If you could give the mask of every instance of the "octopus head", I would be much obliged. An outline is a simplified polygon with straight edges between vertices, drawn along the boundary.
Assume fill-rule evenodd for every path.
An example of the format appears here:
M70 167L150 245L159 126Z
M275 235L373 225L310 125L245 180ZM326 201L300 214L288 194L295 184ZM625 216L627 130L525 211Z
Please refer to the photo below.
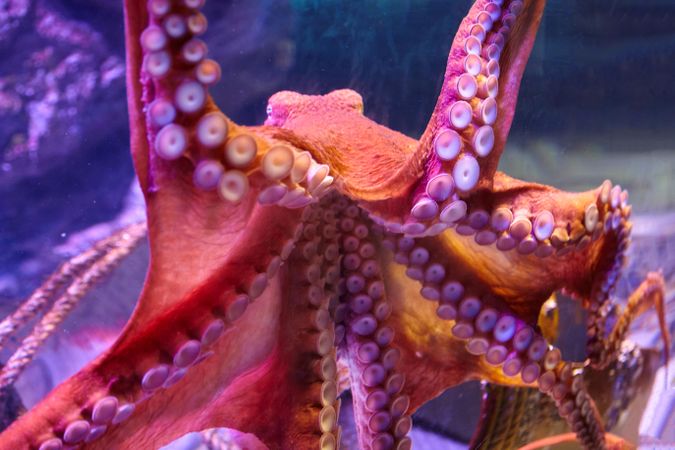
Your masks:
M267 117L265 125L275 126L279 127L283 126L290 117L303 110L308 96L291 91L282 91L275 94L270 98L266 109Z
M339 90L335 90L324 96L327 99L332 103L342 109L353 110L363 115L364 109L363 98L359 93L350 89L341 89Z
M340 89L321 96L300 94L292 91L282 91L275 94L269 99L267 107L267 118L264 125L282 127L292 120L309 115L320 113L324 113L330 110L335 111L344 111L355 112L362 114L364 109L362 96L355 91L348 89Z

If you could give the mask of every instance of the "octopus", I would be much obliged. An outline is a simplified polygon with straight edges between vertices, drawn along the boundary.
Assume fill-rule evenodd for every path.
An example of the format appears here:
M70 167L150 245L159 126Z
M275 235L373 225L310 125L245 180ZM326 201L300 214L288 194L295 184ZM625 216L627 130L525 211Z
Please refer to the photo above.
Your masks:
M520 83L544 8L544 0L476 0L459 27L451 47L440 95L423 135L417 141L365 117L362 96L348 88L316 96L283 91L270 97L263 126L240 126L222 112L208 92L221 76L219 63L207 58L207 45L199 38L207 29L202 0L125 0L128 102L133 163L146 201L147 222L108 239L56 274L32 300L39 302L65 286L62 308L127 253L147 230L151 258L145 282L133 314L113 346L53 391L0 435L1 449L155 449L188 432L218 427L237 430L245 448L332 450L339 447L341 393L351 390L359 449L411 449L412 412L453 385L476 379L503 386L535 388L550 398L584 449L603 449L609 445L599 413L583 379L584 372L606 367L615 360L632 318L652 307L658 310L664 341L669 342L664 322L662 275L650 272L612 326L606 320L631 233L629 193L607 180L589 192L571 193L509 177L496 169L514 116ZM543 304L559 290L570 294L588 313L586 361L567 361L536 322ZM67 287L71 278L80 288Z

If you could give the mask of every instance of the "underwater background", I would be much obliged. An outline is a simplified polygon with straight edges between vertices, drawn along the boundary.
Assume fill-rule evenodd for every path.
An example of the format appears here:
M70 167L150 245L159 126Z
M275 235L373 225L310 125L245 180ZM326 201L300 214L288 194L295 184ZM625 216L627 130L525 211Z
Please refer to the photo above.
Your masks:
M129 155L124 73L123 21L121 0L0 0L0 316L8 313L63 261L112 229L142 218L144 211ZM635 227L629 266L616 294L622 296L634 289L647 271L662 268L668 284L668 317L675 332L675 9L673 0L550 0L520 90L518 107L500 169L521 179L544 182L566 190L587 190L609 178L630 191ZM356 1L320 0L209 0L205 8L210 24L205 38L213 58L222 64L224 80L213 89L213 96L226 114L243 124L263 123L268 96L282 89L317 94L349 86L363 95L366 116L416 138L422 133L436 101L454 31L470 6L470 1L384 0ZM16 384L17 396L0 407L5 424L23 407L29 408L63 379L108 345L129 316L141 284L148 256L141 248L74 311ZM477 382L447 392L415 415L417 449L451 448L451 441L464 448L478 422L481 389ZM672 373L645 389L617 426L635 443L641 435L658 439L644 444L646 449L675 443L675 391ZM584 319L571 303L560 298L560 321L566 326L559 343L566 355L583 360ZM637 322L633 338L643 346L659 344L652 314ZM189 438L174 448L224 448L200 435ZM639 425L644 410L651 419Z

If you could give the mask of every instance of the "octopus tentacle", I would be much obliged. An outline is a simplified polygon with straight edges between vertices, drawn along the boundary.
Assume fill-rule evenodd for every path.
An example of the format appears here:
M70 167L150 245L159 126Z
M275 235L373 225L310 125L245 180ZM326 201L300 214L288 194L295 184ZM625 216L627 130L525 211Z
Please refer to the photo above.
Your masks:
M451 332L453 339L463 342L465 353L479 357L477 362L480 366L481 377L495 377L495 381L520 385L530 385L536 381L541 371L539 362L547 352L548 345L545 340L536 330L533 324L527 322L513 312L505 301L478 284L471 283L461 271L445 268L430 258L431 253L426 247L418 245L410 238L398 239L396 257L400 262L402 253L408 253L406 276L428 283L422 289L420 295L436 304L436 314L439 320L448 321L451 325ZM513 377L520 377L520 381L514 381Z
M185 125L193 125L208 105L210 111L214 109L205 87L218 81L220 74L219 64L205 59L207 47L197 36L206 31L207 21L197 10L203 2L188 2L184 5L175 5L168 1L160 0L149 1L127 0L125 4L126 39L129 89L128 98L132 131L132 152L142 188L146 192L157 189L157 166L160 162L149 149L155 147L158 154L168 159L176 159L185 152L189 138ZM209 140L209 145L223 140L228 130L229 121L222 115L212 115L203 128L202 136Z
M540 448L558 441L576 441L576 436L573 432L564 436L554 436L534 443L544 435L550 435L552 431L563 432L558 423L560 419L555 401L538 390L523 388L515 388L488 383L484 383L480 422L468 446L473 449L504 448ZM644 367L644 356L636 346L629 341L625 341L620 350L621 356L609 363L608 367L598 371L590 370L583 370L584 379L596 395L605 398L609 397L612 402L602 402L605 409L602 413L608 430L614 426L620 415L634 398L639 384L639 375ZM607 445L611 448L622 440L606 432Z
M241 337L231 334L229 339L220 343L212 352L207 350L229 325L246 310L254 309L270 323L275 323L275 310L279 309L278 281L275 277L281 261L288 258L301 231L301 226L289 236L285 230L293 230L298 218L287 216L285 223L278 213L273 217L282 227L273 229L264 226L266 214L274 213L271 207L252 226L237 235L239 241L206 279L187 280L182 274L183 266L174 264L165 269L171 273L157 273L157 258L151 262L151 272L134 314L120 337L111 349L73 378L56 389L46 402L35 409L30 420L19 419L5 434L5 439L19 447L27 442L36 447L57 439L69 444L88 439L88 433L96 430L98 441L92 443L108 448L138 439L139 428L146 420L156 402L171 402L174 407L187 409L180 422L186 426L190 423L191 409L194 405L209 401L207 393L218 389L267 353L273 344L273 340L262 341L246 356L240 356ZM215 363L222 376L195 398L185 383L162 389L164 383L173 384L186 375L198 376L206 370L214 370ZM174 292L167 291L154 284L154 276L175 278L184 283ZM93 411L100 400L105 411L118 411L102 423L93 422ZM188 370L199 354L213 361ZM222 415L215 414L212 421L202 423L204 428L221 425ZM264 245L266 250L254 256L249 250L257 245ZM169 435L163 438L147 433L143 439L172 439ZM196 249L206 244L199 241L191 241ZM240 421L234 421L234 428L245 425ZM181 406L175 406L179 398L186 402ZM112 429L102 434L101 427L108 427ZM144 401L151 394L158 399ZM258 322L250 317L245 323ZM168 296L171 303L161 303ZM122 424L130 415L134 419ZM159 424L156 431L164 434ZM182 429L177 424L176 434ZM183 427L182 432L192 431Z
M574 364L560 361L560 356L556 349L551 349L546 355L541 363L542 373L535 384L541 392L546 394L554 401L561 418L565 420L576 435L577 439L586 449L598 449L605 448L607 435L602 424L602 419L583 381L583 369L579 367L573 368ZM515 429L500 430L505 434L505 438L513 442L517 436L517 425L508 424ZM502 439L499 434L490 437L498 440ZM490 433L490 430L483 429L483 433ZM502 441L501 445L505 445Z
M374 123L362 115L360 96L352 91L339 91L323 96L304 96L290 92L278 93L269 100L267 124L281 128L275 136L311 150L316 159L329 165L343 192L361 202L360 206L372 213L371 218L391 231L411 234L438 233L449 226L441 220L441 213L460 197L464 197L475 190L481 169L475 157L466 152L454 163L464 139L485 161L482 188L491 188L500 150L491 153L496 138L498 147L503 146L513 114L519 81L532 45L543 7L543 1L523 1L497 2L478 0L461 26L451 50L444 84L436 109L420 142L415 141ZM463 138L451 127L466 131L467 136ZM311 116L311 111L322 110L321 116ZM341 152L333 151L338 141L341 145ZM503 90L498 89L499 77L503 80ZM492 128L494 124L499 130L496 135ZM497 120L497 109L503 112ZM450 134L457 139L445 139ZM444 139L437 139L439 133Z
M589 320L589 328L588 357L592 366L597 369L606 368L619 353L631 323L635 318L650 308L654 307L658 315L661 334L664 343L665 361L667 362L668 350L670 346L670 338L665 319L665 307L664 303L665 291L665 283L662 274L651 272L641 284L629 297L625 307L611 330L607 334L604 324L605 311L599 312L603 320L593 320L593 315Z
M443 319L455 321L452 332L454 338L465 341L465 352L482 357L480 377L493 382L513 386L536 386L555 400L561 416L566 419L585 448L604 448L604 431L601 420L594 403L584 386L580 367L575 370L573 363L563 362L560 350L547 344L544 338L536 331L521 321L518 317L507 312L500 315L487 297L483 303L477 297L467 296L455 307L448 305L449 314L439 309L439 314Z
M422 295L430 299L440 299L441 287L453 277L462 276L469 284L487 286L486 292L503 297L512 309L531 324L535 324L542 304L555 290L563 289L584 299L592 298L597 285L602 285L608 275L616 271L616 260L623 257L624 245L620 243L629 225L622 209L604 211L602 215L589 220L589 210L597 207L600 189L583 193L565 193L540 185L509 180L510 190L503 189L475 201L456 226L435 236L422 238L403 238L408 243L397 250L397 262L409 264L409 253L417 243L428 252L427 259L418 263L419 269L410 271L423 284ZM443 273L438 280L431 279L420 273L439 266ZM618 216L617 228L604 228L599 218L608 218L609 223ZM459 267L467 273L448 274L450 267ZM507 178L500 176L495 179L504 184Z
M665 289L662 274L649 273L644 281L629 298L626 307L612 331L607 336L606 321L608 315L616 305L612 294L625 260L625 254L629 245L632 226L630 222L631 207L628 203L628 193L618 185L613 185L609 180L605 180L599 189L597 211L586 209L587 216L596 217L606 235L614 231L613 247L614 252L607 256L597 275L593 280L590 292L586 297L590 312L587 322L587 353L592 367L603 368L618 354L619 348L631 321L651 306L656 307L666 356L670 343L670 338L665 322L664 293Z
M395 337L393 328L389 326L388 321L392 308L388 300L374 246L371 242L370 230L359 209L353 205L346 210L340 225L343 232L342 245L344 256L342 261L346 301L349 306L346 320L347 328L345 344L350 368L350 381L354 405L354 412L361 447L381 450L393 448L400 450L411 449L411 440L407 435L412 426L412 420L407 413L410 401L409 395L401 394L406 378L396 370L400 357L400 350L391 345Z
M181 184L180 190L215 191L225 202L238 203L257 185L262 204L278 204L292 208L301 208L323 194L333 182L326 166L317 164L308 153L266 138L264 130L238 126L221 112L208 94L208 87L218 82L221 69L215 61L206 59L207 46L198 36L206 31L206 19L198 10L204 3L195 1L176 4L162 0L149 1L146 8L144 2L128 0L126 4L130 73L133 79L129 97L130 109L134 110L131 120L132 127L142 129L146 142L137 142L133 147L137 168L146 170L141 183L149 201L157 191L166 190L173 192L173 183Z
M329 218L324 218L319 208L308 208L304 213L305 219L301 237L287 262L279 271L283 274L281 287L286 302L280 313L279 343L266 364L266 376L257 383L263 402L255 406L257 417L245 429L255 433L270 449L303 448L338 449L339 429L337 423L340 406L338 395L334 327L328 310L330 294L326 287L325 275L336 263L324 259L325 245L319 237L330 233L334 225ZM279 417L281 410L288 412Z
M194 286L203 282L225 262L229 253L245 254L245 244L254 249L264 244L247 225L259 218L272 217L271 211L262 211L255 200L264 184L265 177L260 171L248 173L262 164L261 148L270 149L271 143L255 134L243 133L235 124L219 112L208 96L205 86L219 77L207 80L199 70L205 63L205 45L195 37L205 31L206 21L198 10L204 3L199 1L173 2L162 0L141 1L127 0L125 5L130 121L132 132L132 153L146 199L151 253L150 283L159 286L139 301L136 312L150 318L167 310ZM254 292L265 286L264 269L268 261L258 260L243 280L254 285ZM292 155L291 150L284 147L278 164L268 164L270 171L278 174L279 165L286 170ZM175 255L191 255L178 265ZM212 69L211 73L217 75L218 67L210 63ZM184 274L190 274L190 284L185 284ZM226 172L223 165L227 158L230 170ZM251 287L238 286L244 292ZM177 232L183 239L174 239Z
M533 45L545 2L537 0L504 2L476 1L460 26L453 42L446 69L443 87L433 114L420 142L422 147L430 149L426 172L426 180L421 181L424 187L435 173L452 174L457 192L466 193L480 187L490 187L513 118L520 80Z
M585 448L594 449L601 449L606 448L606 441L603 423L596 406L585 386L581 370L569 376L568 372L572 372L568 363L559 363L555 370L549 370L543 374L539 381L539 389L548 393L556 402L560 415L565 418L571 428L576 434L579 441Z
M284 249L273 249L274 256L266 248L266 237L279 237L279 232L268 233L263 223L278 221L275 205L296 209L302 208L327 191L332 182L326 167L317 164L307 152L269 137L269 129L240 127L222 114L208 96L206 86L217 82L217 63L205 60L206 46L196 36L205 30L206 20L198 11L204 3L199 1L171 2L160 0L145 2L129 0L125 2L130 85L129 106L133 131L132 146L137 172L142 175L150 230L151 265L149 282L158 288L140 300L137 311L149 318L168 309L193 286L202 283L229 258L241 255L242 281L253 285L236 287L243 292L253 289L257 294L266 283L265 268L281 256ZM191 255L178 266L174 255ZM260 250L261 255L253 262L247 254ZM168 64L155 67L152 62L158 58ZM185 284L183 274L190 274L191 283ZM291 237L281 236L282 244ZM184 238L175 240L176 232ZM215 78L205 77L206 72Z
M629 221L633 207L628 202L628 192L622 189L620 185L612 185L611 181L605 180L600 187L598 195L597 209L593 209L591 204L586 210L586 216L585 223L590 217L591 222L597 221L604 234L613 236L612 252L606 255L606 259L592 283L590 291L585 295L591 311L595 313L610 306L612 302L611 296L620 272L624 265L626 252L630 243L630 236L633 224ZM594 314L588 319L602 321L602 318Z
M409 234L435 234L441 231L462 205L462 199L477 190L491 188L496 170L513 118L520 80L533 45L545 2L540 0L499 2L477 0L460 25L450 51L441 93L428 125L420 140L418 149L406 164L413 167L423 166L423 171L405 204L412 205L407 211L395 212L390 200L383 205L369 205L376 218L389 225L391 232L400 229ZM403 217L403 223L392 220L392 216Z
M566 418L586 448L601 448L604 444L604 432L593 402L584 387L581 378L576 378L573 385L573 364L562 362L560 351L549 345L533 326L507 308L508 302L478 285L466 281L467 274L457 273L450 263L443 266L438 263L438 250L432 250L430 246L418 245L413 238L401 237L394 241L390 235L387 246L396 250L394 258L398 263L407 265L406 276L426 283L420 294L433 302L438 302L436 313L438 317L452 324L451 333L454 340L463 342L467 359L472 355L481 379L512 386L537 386L556 401L561 415ZM445 279L446 273L453 279Z

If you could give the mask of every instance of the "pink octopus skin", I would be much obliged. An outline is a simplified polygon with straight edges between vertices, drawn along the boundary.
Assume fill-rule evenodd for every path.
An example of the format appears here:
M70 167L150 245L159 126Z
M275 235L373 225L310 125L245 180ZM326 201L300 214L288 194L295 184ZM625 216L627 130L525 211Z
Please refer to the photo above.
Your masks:
M134 312L117 343L0 434L1 449L155 449L188 432L219 426L239 430L239 443L247 448L332 450L339 447L339 393L351 387L359 445L363 449L410 449L411 413L449 387L474 378L507 385L537 387L551 396L586 449L606 446L602 424L575 365L566 361L540 334L536 320L542 304L556 291L564 288L592 312L589 328L596 325L598 307L608 300L628 243L630 210L625 192L608 182L586 193L566 193L547 186L516 180L496 170L514 114L519 85L544 8L544 0L477 0L459 27L449 55L442 91L424 134L418 141L378 124L364 116L361 95L348 89L313 97L285 91L271 97L264 126L242 127L221 113L207 93L220 71L215 62L204 59L205 45L196 37L206 29L201 0L125 0L128 99L133 160L146 200L151 261L145 284ZM635 301L658 306L662 281L653 276ZM593 358L611 357L611 345L598 333Z

